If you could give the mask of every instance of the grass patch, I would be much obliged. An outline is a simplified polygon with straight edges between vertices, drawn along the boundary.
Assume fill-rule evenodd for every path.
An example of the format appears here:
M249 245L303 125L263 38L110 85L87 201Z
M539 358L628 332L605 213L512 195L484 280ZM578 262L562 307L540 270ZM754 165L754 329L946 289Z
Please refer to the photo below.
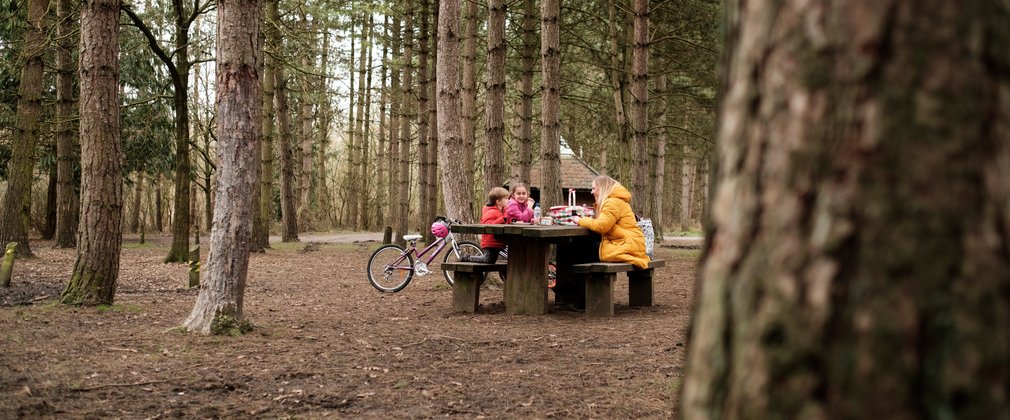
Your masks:
M699 229L700 230L688 230L673 232L664 232L664 236L681 237L704 237L704 231Z

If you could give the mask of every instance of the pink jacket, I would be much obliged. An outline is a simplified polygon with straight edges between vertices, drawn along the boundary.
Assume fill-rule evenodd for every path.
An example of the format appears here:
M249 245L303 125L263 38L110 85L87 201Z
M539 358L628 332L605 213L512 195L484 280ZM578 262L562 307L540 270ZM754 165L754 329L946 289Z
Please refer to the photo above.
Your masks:
M519 203L513 199L509 199L505 212L506 219L511 222L511 221L532 222L533 216L533 210L528 207L527 205Z

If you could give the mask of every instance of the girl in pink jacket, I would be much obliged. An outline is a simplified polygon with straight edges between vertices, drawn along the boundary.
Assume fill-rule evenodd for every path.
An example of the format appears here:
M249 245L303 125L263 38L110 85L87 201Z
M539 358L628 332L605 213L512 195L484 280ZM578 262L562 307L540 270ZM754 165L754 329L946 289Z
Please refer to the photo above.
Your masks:
M506 207L505 214L506 219L509 223L520 222L531 223L533 218L533 211L534 201L529 196L529 190L525 183L517 182L511 186L510 198Z

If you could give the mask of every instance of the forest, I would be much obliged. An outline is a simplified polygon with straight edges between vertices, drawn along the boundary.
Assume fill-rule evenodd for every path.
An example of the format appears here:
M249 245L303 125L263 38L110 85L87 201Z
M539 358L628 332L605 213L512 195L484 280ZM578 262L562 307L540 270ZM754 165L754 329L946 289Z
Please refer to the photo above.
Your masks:
M7 245L0 264L0 417L165 417L818 418L1003 418L1010 407L1010 116L1010 5L986 1L747 2L738 0L319 0L0 0L0 244ZM439 243L431 222L477 223L489 190L524 183L545 210L591 188L577 185L572 168L614 178L630 191L632 215L652 221L656 247L650 265L604 276L574 276L589 291L591 279L606 278L608 317L596 318L543 289L546 313L516 314L508 295L535 270L544 278L568 276L572 267L556 268L580 240L528 242L549 251L527 267L515 262L533 252L518 249L504 271L479 278L472 312L455 310L458 287L441 268L411 265L404 290L385 294L371 288L371 256L388 241L404 246ZM680 236L695 237L701 245L683 247Z

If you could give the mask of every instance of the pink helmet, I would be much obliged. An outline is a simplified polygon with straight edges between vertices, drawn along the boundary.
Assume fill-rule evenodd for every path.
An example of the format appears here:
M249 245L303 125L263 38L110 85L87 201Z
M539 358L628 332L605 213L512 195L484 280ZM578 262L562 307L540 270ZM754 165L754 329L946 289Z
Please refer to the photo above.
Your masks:
M447 236L449 232L449 228L447 224L441 220L437 220L439 221L434 222L431 227L431 231L434 236L438 238L442 238Z

